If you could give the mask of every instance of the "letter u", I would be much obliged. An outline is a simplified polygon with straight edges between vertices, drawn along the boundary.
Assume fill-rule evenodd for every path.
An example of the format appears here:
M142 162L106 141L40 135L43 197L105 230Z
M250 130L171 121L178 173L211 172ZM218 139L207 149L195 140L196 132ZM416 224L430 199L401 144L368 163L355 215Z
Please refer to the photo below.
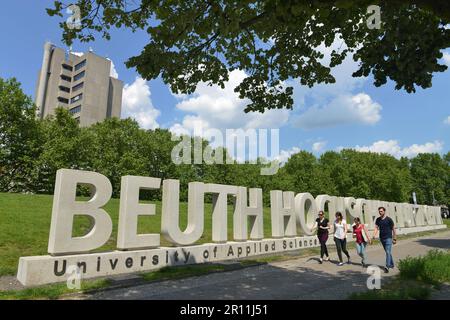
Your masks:
M179 229L179 181L177 180L167 179L163 183L162 215L161 224L161 232L166 239L170 242L179 245L188 245L192 244L202 236L204 228L204 184L200 182L193 182L189 183L188 202L188 225L184 232Z
M63 264L62 269L61 271L58 271L58 267L59 261L57 260L55 260L54 265L54 274L57 276L63 276L66 272L66 260L63 260Z

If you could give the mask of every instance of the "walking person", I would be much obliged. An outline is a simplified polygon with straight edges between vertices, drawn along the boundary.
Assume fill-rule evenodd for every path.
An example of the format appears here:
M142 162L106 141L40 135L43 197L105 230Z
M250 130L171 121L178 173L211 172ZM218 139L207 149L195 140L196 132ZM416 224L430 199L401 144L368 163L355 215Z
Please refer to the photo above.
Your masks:
M386 255L386 264L384 268L384 272L387 273L389 272L389 268L394 268L394 263L391 251L392 251L392 245L396 243L396 233L394 223L392 219L386 215L386 209L383 207L379 207L378 210L380 216L376 219L374 232L372 238L376 237L377 233L379 233L379 238L382 245L385 251Z
M353 237L355 238L357 254L362 258L361 263L363 267L366 267L366 258L365 249L367 245L370 241L365 225L361 223L360 217L356 217L355 219L354 217L353 233Z
M315 223L313 227L313 230L317 228L317 236L320 243L321 248L320 251L320 259L319 261L322 265L323 261L323 257L326 256L325 261L330 261L329 256L326 244L328 237L330 226L329 221L325 216L323 211L319 211L318 217L315 221Z
M338 255L340 261L338 265L341 266L344 264L342 258L342 251L346 255L348 260L347 263L350 263L350 256L346 248L346 236L348 229L347 224L345 219L343 219L343 216L341 212L336 212L336 219L334 222L334 240L335 242Z

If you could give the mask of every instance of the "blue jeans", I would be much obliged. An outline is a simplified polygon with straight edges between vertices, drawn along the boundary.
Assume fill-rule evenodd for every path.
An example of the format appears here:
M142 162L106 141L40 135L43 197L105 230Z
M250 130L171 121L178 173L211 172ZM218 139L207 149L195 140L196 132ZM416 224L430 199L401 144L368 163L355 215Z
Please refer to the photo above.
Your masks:
M393 258L391 253L392 247L392 238L387 238L385 239L380 239L386 254L386 267L389 268L394 268L394 263Z
M362 259L362 264L366 264L366 257L365 253L366 243L364 242L359 244L357 243L356 242L356 247L357 253Z

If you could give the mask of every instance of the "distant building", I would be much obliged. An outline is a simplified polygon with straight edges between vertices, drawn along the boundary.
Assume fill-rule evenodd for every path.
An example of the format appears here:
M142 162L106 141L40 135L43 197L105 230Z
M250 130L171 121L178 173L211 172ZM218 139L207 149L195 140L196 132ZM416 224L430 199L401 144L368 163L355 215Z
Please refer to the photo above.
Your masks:
M65 107L82 126L89 126L110 117L116 117L120 118L123 86L123 82L111 76L111 61L90 52L82 54L67 53L62 49L47 42L44 47L43 63L39 75L36 91L37 116L42 119L49 115L54 114L55 109L60 106Z

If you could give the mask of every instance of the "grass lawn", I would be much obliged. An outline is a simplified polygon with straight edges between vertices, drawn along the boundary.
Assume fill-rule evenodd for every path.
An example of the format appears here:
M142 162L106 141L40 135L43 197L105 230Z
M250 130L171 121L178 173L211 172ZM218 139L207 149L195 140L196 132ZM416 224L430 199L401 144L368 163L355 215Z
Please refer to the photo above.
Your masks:
M450 228L450 219L443 219L443 223L449 228Z
M8 291L0 291L0 300L6 300L37 299L56 299L62 295L73 292L73 290L68 289L66 283L59 283L55 284L37 287L33 287L22 290ZM97 280L83 281L81 284L81 292L97 289L103 288L109 286L110 282L108 279Z

